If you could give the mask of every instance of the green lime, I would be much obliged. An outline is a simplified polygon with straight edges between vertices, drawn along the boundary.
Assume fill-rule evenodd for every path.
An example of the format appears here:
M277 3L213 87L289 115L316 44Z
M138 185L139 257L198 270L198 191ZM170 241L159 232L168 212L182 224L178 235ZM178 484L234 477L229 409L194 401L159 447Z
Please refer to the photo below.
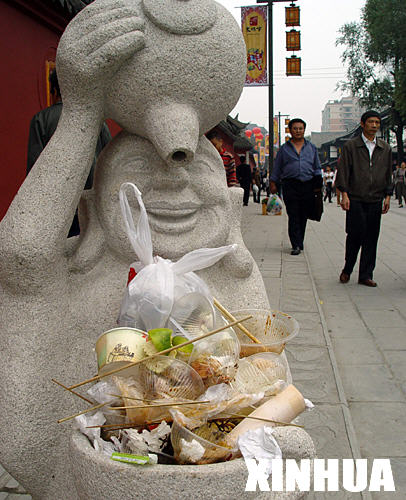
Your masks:
M172 337L172 345L175 346L179 345L187 341L188 339L182 336L177 335L177 336ZM180 351L184 353L191 354L193 350L193 344L188 344L190 345L187 345L178 349Z
M173 332L171 329L165 328L159 328L153 329L148 331L149 338L155 347L159 352L167 349L171 347L171 336Z

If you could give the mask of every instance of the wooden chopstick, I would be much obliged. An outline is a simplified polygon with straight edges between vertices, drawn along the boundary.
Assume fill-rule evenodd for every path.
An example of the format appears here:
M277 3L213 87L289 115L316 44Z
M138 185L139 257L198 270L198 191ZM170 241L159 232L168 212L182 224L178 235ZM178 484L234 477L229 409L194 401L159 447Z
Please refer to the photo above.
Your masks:
M105 402L107 403L102 403L89 408L76 414L63 418L57 421L57 423L61 423L67 421L76 417L94 410L96 410L110 403Z
M213 401L192 401L190 402L175 402L158 404L146 405L123 406L121 407L110 407L107 409L112 410L135 409L156 408L163 407L182 406L213 403L211 402Z
M66 390L71 393L82 399L90 404L94 405L94 402L90 400L73 390L59 382L54 379L51 379L52 381L53 382Z
M219 303L217 299L213 298L213 302L215 306L228 320L232 321L236 321L236 319L223 305ZM237 325L237 328L252 340L254 343L261 344L261 343L245 326L241 325Z

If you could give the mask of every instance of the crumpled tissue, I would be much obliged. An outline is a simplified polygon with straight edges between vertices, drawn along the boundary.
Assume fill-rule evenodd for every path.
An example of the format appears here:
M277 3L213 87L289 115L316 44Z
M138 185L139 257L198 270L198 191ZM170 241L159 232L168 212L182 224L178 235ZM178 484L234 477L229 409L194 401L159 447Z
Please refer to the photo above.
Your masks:
M255 459L264 463L264 470L268 476L272 473L272 459L282 459L282 452L277 442L273 436L273 428L268 426L264 426L253 430L249 430L240 436L238 440L238 446L245 460L250 459Z

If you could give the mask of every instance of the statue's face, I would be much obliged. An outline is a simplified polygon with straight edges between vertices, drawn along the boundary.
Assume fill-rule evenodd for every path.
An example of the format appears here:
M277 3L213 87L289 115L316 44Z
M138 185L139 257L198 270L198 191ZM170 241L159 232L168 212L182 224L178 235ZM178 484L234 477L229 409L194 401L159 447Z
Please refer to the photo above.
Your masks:
M206 138L201 138L193 162L186 166L178 167L169 167L157 154L151 143L141 138L122 132L109 146L100 158L97 168L95 183L98 217L105 233L108 246L121 257L133 261L138 259L130 245L125 229L120 208L118 193L122 182L132 182L140 189L147 212L153 241L154 254L167 258L176 259L193 249L224 245L228 236L231 205L222 162L217 152ZM139 213L138 203L129 189L128 197L133 213L134 222L137 224Z

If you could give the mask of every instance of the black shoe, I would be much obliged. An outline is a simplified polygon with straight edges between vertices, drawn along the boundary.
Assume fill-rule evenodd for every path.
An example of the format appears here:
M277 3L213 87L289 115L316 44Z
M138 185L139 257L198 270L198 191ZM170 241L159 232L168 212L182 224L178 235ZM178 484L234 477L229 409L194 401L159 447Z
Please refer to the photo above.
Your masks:
M297 248L292 248L291 253L291 255L299 255L301 252L300 248L296 247Z
M358 283L365 286L370 287L377 287L377 283L371 279L365 279L363 280L359 279Z

